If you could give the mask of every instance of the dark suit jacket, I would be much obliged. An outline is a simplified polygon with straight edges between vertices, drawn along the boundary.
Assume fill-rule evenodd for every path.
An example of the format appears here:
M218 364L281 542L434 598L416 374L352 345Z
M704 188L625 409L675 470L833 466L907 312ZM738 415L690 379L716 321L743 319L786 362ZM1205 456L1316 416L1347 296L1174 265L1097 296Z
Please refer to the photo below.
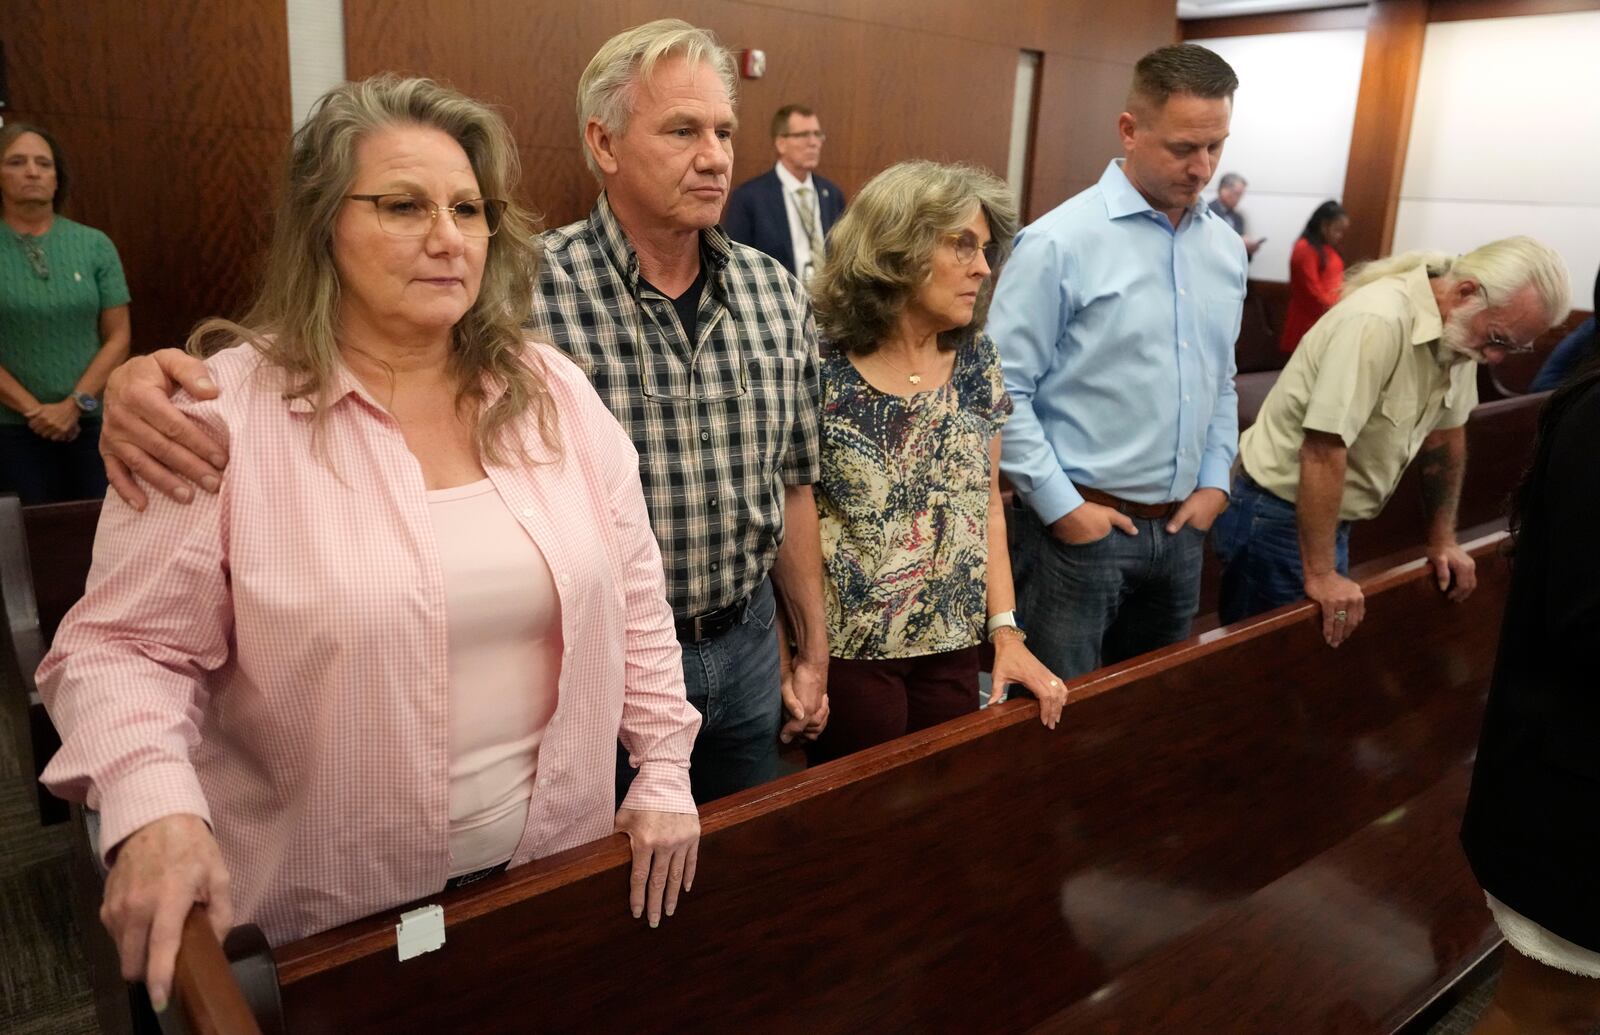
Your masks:
M775 168L742 184L731 193L723 217L723 227L733 240L752 246L776 259L793 273L797 274L782 186ZM813 172L812 179L817 191L822 232L825 237L846 207L845 194L837 185Z
M1532 491L1523 511L1502 630L1462 832L1465 853L1483 887L1511 908L1558 935L1585 948L1600 952L1600 892L1596 888L1594 847L1600 837L1600 677L1596 677L1594 647L1600 628L1600 548L1593 534L1594 504L1600 497L1600 466L1594 462L1594 443L1600 439L1600 384L1591 380L1565 398L1563 410L1548 409L1530 479Z

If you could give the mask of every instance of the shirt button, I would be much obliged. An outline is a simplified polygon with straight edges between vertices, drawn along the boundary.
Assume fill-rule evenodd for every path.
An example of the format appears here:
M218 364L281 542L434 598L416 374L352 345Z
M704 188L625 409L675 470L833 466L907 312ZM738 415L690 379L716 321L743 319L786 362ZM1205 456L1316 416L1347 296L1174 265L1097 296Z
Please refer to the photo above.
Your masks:
M539 779L539 786L544 787L549 787L551 780L549 776L541 776Z
M572 576L567 573L563 573L559 578L559 582L562 587L569 587L572 583Z
M1180 341L1180 347L1185 349L1189 348L1189 343L1186 341Z
M709 564L709 569L714 572L719 570L719 563L714 561Z
M1191 398L1189 394L1184 394L1183 398L1185 402L1189 402Z
M1186 296L1186 290L1181 288L1177 291L1180 296Z
M534 514L533 508L529 507L523 507L520 514L525 518L532 518Z
M712 508L716 508L718 505L718 500L714 497L709 500L709 506Z
M702 430L700 433L700 440L704 442L705 441L709 441L710 436L708 431Z

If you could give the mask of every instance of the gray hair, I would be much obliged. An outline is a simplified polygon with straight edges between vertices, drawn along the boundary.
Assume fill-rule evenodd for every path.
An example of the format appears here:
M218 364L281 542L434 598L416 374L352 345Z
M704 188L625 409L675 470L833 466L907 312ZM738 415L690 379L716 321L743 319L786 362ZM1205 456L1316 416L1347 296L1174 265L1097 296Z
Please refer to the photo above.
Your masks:
M1218 185L1218 190L1223 190L1231 188L1235 186L1244 187L1248 185L1244 177L1236 172L1224 173L1220 179Z
M294 133L260 290L242 320L211 319L199 325L189 338L188 349L201 355L245 340L290 376L289 395L311 401L318 431L330 399L339 363L340 286L333 255L334 225L358 170L357 152L362 139L392 127L418 126L438 129L453 138L466 154L483 196L507 201L497 233L489 238L479 297L451 331L450 371L458 385L458 406L476 414L475 442L491 463L524 452L512 433L513 421L531 411L546 445L558 446L556 415L542 372L527 363L523 325L531 314L540 254L537 245L537 218L515 201L521 168L515 143L504 120L492 108L432 80L385 73L330 89L316 104L308 120ZM491 405L483 384L486 380L505 389Z
M989 171L969 165L943 165L922 159L897 163L877 175L865 185L830 232L825 263L811 284L815 315L822 338L834 347L859 354L874 352L892 332L907 301L928 278L935 250L946 236L962 231L976 206L984 213L999 254L981 290L971 323L939 334L939 345L953 350L982 331L995 281L1010 252L1018 227L1017 206L1009 186Z
M732 55L709 30L697 28L679 19L660 19L623 31L604 43L591 60L579 79L577 106L580 144L587 166L596 179L603 182L598 165L587 144L587 124L596 120L613 136L625 133L634 109L638 84L651 75L658 61L670 57L680 57L689 64L707 64L715 70L733 104L736 92L736 67Z
M1465 254L1457 256L1442 252L1416 251L1359 265L1350 270L1344 282L1341 298L1381 278L1404 273L1419 267L1425 267L1430 277L1444 277L1454 282L1470 278L1482 285L1490 306L1498 305L1530 285L1539 297L1549 324L1553 326L1564 319L1570 310L1570 279L1565 261L1555 250L1531 237L1515 236L1483 245Z

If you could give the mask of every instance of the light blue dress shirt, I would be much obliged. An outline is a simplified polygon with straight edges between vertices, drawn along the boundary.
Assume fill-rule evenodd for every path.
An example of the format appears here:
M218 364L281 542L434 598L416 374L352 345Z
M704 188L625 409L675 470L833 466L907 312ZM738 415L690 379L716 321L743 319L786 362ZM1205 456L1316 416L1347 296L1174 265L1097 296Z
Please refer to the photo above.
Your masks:
M1002 471L1046 525L1084 503L1074 483L1144 504L1181 500L1201 486L1228 490L1229 472L1239 445L1234 347L1240 327L1248 264L1243 242L1228 224L1197 201L1175 228L1128 181L1119 158L1110 164L1098 184L1068 200L1022 231L997 286L986 330L997 341L1015 413L1002 432Z

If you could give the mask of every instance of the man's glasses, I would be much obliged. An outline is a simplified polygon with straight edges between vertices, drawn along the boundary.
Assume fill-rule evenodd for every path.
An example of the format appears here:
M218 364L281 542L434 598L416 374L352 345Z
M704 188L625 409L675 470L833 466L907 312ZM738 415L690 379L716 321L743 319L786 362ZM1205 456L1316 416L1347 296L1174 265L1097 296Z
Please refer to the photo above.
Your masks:
M972 231L963 231L962 233L948 235L944 238L951 244L958 262L969 266L981 251L987 265L992 269L996 266L1000 252L999 242L991 240L989 244L980 247L977 236Z
M1486 336L1484 348L1496 348L1501 350L1507 355L1517 355L1530 354L1535 351L1535 347L1532 343L1518 344L1513 341L1498 331L1489 331ZM1484 302L1486 310L1491 304L1486 289L1479 284L1479 290Z
M826 135L824 131L818 130L807 130L809 131L789 132L779 133L780 138L799 139L814 139L819 143L826 140Z
M50 270L47 257L39 241L33 236L14 232L13 236L23 251L34 274L41 280L47 280L50 276Z
M346 195L348 199L373 203L380 227L392 235L406 237L422 237L430 233L441 211L450 212L458 230L465 236L479 238L491 237L498 231L506 206L504 201L482 198L466 200L449 206L439 206L429 198L403 193Z

